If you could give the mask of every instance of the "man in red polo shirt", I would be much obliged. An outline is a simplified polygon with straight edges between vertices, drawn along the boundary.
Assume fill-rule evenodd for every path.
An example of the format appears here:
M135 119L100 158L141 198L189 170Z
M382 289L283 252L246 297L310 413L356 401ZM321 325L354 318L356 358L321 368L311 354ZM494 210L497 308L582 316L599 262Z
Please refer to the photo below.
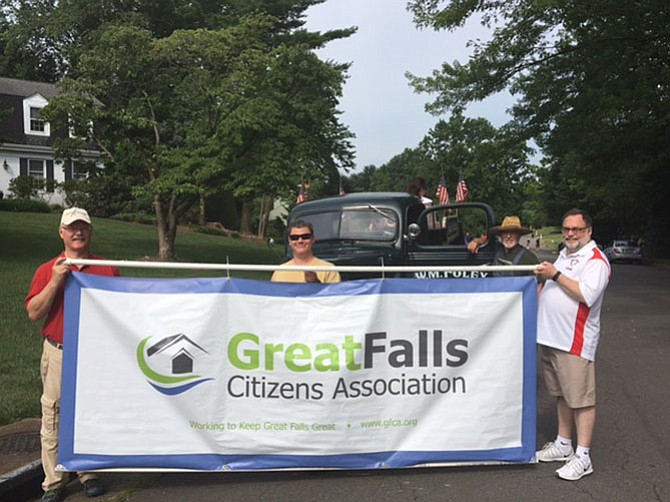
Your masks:
M42 484L44 492L42 500L46 502L59 502L65 497L65 487L69 479L69 473L56 471L58 443L58 430L61 394L61 386L65 279L71 271L76 271L98 275L111 276L120 276L119 271L115 267L91 265L79 266L65 264L65 259L103 259L89 252L93 230L90 218L86 210L74 207L63 211L59 229L59 234L64 244L64 253L41 265L35 272L25 304L30 320L35 321L45 319L41 330L44 340L41 364L41 375L43 386L43 393L41 397L42 417L41 435L42 461L45 478ZM104 494L104 488L93 473L78 473L86 496L93 497Z

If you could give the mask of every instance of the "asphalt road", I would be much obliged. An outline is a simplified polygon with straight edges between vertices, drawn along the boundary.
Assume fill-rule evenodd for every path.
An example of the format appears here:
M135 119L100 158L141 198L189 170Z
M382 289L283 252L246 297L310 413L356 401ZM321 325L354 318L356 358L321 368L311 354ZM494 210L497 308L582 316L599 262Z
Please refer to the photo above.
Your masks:
M119 500L135 502L210 501L325 502L382 501L397 502L404 501L429 502L446 500L463 501L670 501L670 306L670 272L639 265L615 265L602 319L603 331L597 359L598 393L598 420L592 455L595 473L577 482L562 481L553 473L560 464L416 469L382 471L346 471L247 473L103 473L103 478L110 491L102 500ZM545 396L541 382L538 386L538 446L554 437L556 425L554 402ZM68 501L87 500L74 482L69 487Z

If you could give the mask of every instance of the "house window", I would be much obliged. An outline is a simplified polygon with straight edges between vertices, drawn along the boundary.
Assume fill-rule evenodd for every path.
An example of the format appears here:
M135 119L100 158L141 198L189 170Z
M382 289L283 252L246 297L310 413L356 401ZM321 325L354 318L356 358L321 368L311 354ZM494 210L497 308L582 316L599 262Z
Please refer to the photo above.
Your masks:
M41 109L34 107L30 107L30 130L34 132L45 132L45 121L40 118Z
M45 179L45 162L42 160L36 160L30 159L28 162L28 175L36 179Z
M41 113L44 107L48 106L48 102L43 96L36 94L22 100L23 102L24 134L36 136L50 136L50 123L41 118Z
M20 176L30 176L33 180L34 186L39 189L43 189L49 192L53 192L57 184L54 178L54 161L50 159L38 159L20 158Z
M78 162L72 161L72 180L85 180L88 176L88 172L87 165L82 162Z
M64 164L64 173L66 181L73 180L78 181L87 179L89 174L89 169L91 169L95 166L92 162L76 161L72 161Z

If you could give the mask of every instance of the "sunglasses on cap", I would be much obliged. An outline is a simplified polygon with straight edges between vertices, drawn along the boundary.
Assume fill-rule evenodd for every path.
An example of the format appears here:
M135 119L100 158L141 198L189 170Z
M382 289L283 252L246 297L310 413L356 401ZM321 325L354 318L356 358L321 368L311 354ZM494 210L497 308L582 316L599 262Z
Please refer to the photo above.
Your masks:
M302 234L293 234L289 235L289 239L293 241L296 241L300 239L303 240L310 240L314 234L310 233L304 233Z

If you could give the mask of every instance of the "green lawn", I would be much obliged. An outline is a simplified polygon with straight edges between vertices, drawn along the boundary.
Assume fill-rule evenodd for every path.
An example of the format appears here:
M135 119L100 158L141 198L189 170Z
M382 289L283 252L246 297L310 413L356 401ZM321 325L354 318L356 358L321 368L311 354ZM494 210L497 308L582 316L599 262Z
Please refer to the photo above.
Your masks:
M560 227L544 227L536 231L536 234L542 235L542 245L552 250L557 250L558 246L562 240L562 235Z
M33 323L28 320L23 303L36 267L62 252L62 243L57 232L60 214L14 213L0 211L0 227L3 237L0 248L0 344L0 426L28 417L40 417L39 400L41 389L39 366L41 351L40 323ZM268 264L282 262L283 258L271 251L264 243L182 231L177 235L176 254L179 262L226 263L227 258L231 264L250 263ZM157 255L156 227L95 218L92 251L109 259L132 260L152 259ZM120 270L124 276L172 277L223 276L226 271L165 270L128 268ZM233 276L269 280L270 272L236 272Z

